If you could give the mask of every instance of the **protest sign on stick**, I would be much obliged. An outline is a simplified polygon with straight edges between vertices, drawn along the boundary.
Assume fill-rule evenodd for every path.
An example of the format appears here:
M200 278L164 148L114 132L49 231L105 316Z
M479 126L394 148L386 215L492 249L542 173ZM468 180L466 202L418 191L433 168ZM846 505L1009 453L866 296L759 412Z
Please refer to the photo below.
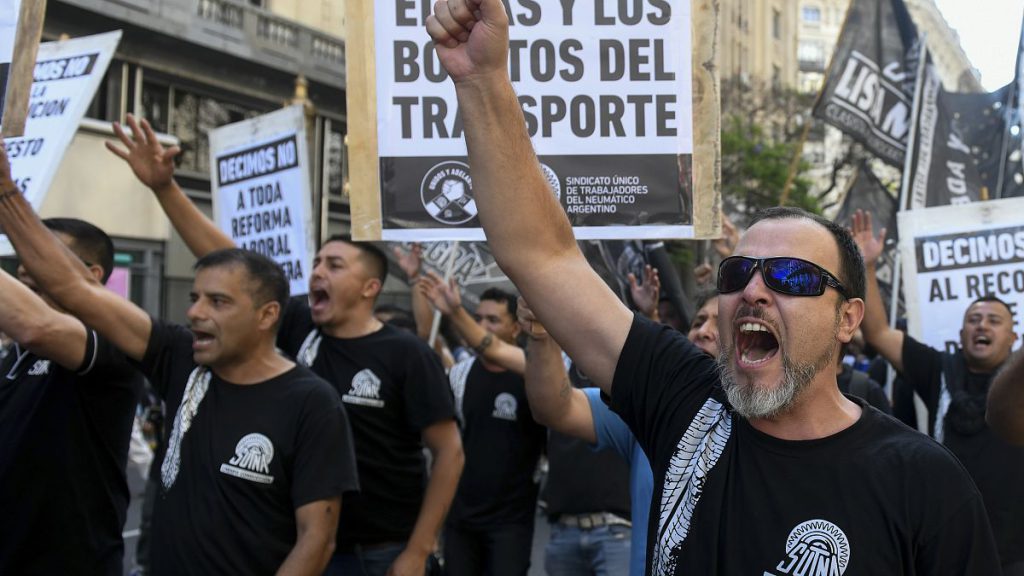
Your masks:
M904 211L898 214L901 253L906 286L905 294L909 333L924 343L939 349L948 349L959 345L959 333L966 310L970 303L983 296L995 296L1008 303L1012 312L1015 333L1024 335L1024 224L1019 217L1024 211L1024 198L1009 199Z
M10 62L10 69L0 71L0 75L3 79L2 94L0 94L0 118L2 118L2 138L9 138L24 136L31 90L33 82L33 71L39 46L45 14L46 0L32 0L19 3L5 0L0 4L0 12L5 13L0 18L0 30L7 29L8 13L18 13L17 27L10 59L0 58L0 62ZM6 44L7 40L0 36L0 42ZM4 55L1 48L0 56Z
M218 128L210 133L211 167L214 172L211 176L214 219L218 227L240 247L263 254L282 266L294 295L307 293L309 266L315 251L309 155L308 151L304 110L300 104L254 118Z
M4 140L11 163L12 174L16 184L34 208L38 211L68 147L77 131L86 111L94 96L121 38L121 31L116 31L97 35L41 44L38 50L28 106L29 113L23 136ZM13 249L5 236L0 236L0 255L13 254Z
M508 3L511 27L509 71L543 172L580 239L710 237L720 232L720 207L718 81L714 64L717 39L717 7L711 0L664 0L642 3L542 3L524 0ZM370 240L482 240L466 153L462 121L452 85L422 27L433 3L426 1L379 2L351 1L347 44L350 165L354 238Z

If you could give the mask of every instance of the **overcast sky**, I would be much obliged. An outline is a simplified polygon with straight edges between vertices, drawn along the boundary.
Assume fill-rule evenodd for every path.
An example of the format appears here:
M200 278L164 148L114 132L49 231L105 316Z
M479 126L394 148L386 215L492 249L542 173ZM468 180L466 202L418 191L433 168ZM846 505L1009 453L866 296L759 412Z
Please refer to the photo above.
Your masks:
M971 62L981 73L982 84L989 91L997 89L1013 80L1013 71L1024 7L1024 0L934 0L950 26L958 32L962 46Z

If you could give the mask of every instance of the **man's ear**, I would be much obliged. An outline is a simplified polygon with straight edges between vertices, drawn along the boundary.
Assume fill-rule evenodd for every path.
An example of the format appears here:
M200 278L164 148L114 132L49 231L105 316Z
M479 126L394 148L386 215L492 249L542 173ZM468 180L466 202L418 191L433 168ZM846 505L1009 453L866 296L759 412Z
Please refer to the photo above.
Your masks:
M281 314L281 308L280 303L275 300L272 300L260 306L257 310L258 322L259 329L265 331L269 331L277 324Z
M361 293L364 298L374 299L379 295L382 290L383 286L379 278L374 277L364 282L363 288Z
M839 311L838 339L844 343L849 343L853 338L863 319L865 311L865 304L863 299L859 298L851 298L842 304Z
M88 265L88 269L93 278L100 284L104 284L103 280L104 272L103 268L96 264Z

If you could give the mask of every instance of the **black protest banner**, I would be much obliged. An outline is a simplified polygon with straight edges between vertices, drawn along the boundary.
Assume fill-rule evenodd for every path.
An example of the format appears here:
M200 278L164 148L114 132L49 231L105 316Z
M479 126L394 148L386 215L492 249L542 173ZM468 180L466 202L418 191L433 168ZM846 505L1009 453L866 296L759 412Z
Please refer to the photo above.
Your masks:
M912 112L913 90L918 50L917 30L902 0L853 0L848 10L846 20L833 54L829 72L813 112L815 116L836 127L864 145L868 150L886 162L901 167L905 156Z
M852 215L859 210L872 213L873 232L877 235L883 227L887 232L885 248L876 265L876 276L885 302L891 302L893 277L895 269L895 258L898 240L897 213L898 202L896 198L877 177L868 166L862 163L859 167L847 189L846 195L833 221L848 228L852 223ZM900 311L904 307L901 296Z
M958 94L946 92L942 87L936 68L928 61L922 78L921 95L910 177L910 209L975 202L989 197L989 186L995 189L1003 132L1002 112L1006 94Z

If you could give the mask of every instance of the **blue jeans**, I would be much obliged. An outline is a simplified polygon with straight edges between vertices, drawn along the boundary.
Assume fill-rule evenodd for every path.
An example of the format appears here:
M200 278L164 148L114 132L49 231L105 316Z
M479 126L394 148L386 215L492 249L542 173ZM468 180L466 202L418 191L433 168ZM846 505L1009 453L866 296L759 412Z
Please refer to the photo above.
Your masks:
M616 525L599 527L587 530L554 523L551 526L551 537L545 549L545 569L549 576L617 576L629 574L631 527Z
M534 526L532 517L528 523L510 523L482 529L462 527L452 524L446 525L444 543L445 571L446 576L526 576L529 571Z
M367 548L357 545L352 551L337 552L333 555L323 576L385 576L392 563L401 553L404 549L406 543L394 543Z

